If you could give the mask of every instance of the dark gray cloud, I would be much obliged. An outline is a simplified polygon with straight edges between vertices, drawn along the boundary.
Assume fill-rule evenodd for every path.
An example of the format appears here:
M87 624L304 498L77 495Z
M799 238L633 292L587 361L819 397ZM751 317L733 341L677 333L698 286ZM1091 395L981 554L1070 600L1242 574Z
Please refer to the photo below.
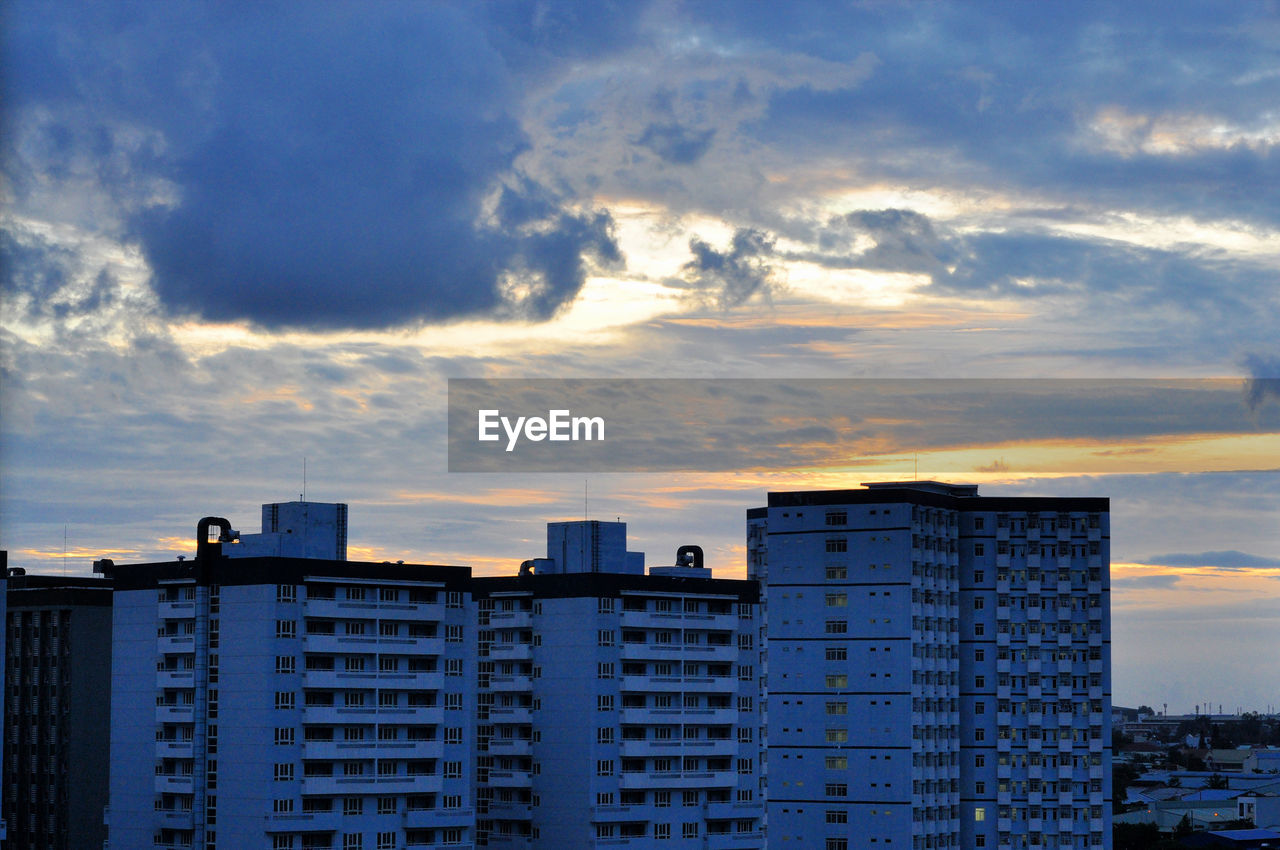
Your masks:
M724 308L739 306L757 294L768 297L773 283L773 269L766 259L774 253L774 242L766 233L754 229L744 228L736 231L727 250L721 252L697 237L690 241L690 249L694 258L682 267L688 281L698 287L716 292L719 303Z
M121 235L141 245L165 307L217 320L248 319L266 326L384 326L486 313L545 318L578 293L588 259L619 260L607 214L589 210L513 174L514 161L528 144L516 117L523 83L494 41L527 66L540 47L519 40L545 33L545 28L494 30L485 10L449 5L387 2L368 8L324 2L300 5L62 6L26 9L6 37L7 118L23 142L6 146L3 166L21 205L50 180L91 181L121 206ZM502 194L498 215L486 216L486 202L496 190ZM510 5L514 18L531 7Z

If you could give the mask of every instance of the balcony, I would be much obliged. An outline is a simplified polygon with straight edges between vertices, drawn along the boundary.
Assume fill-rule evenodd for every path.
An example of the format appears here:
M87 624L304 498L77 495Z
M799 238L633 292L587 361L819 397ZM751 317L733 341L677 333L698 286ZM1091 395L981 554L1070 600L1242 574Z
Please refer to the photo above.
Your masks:
M528 676L501 676L495 675L490 677L490 690L497 692L527 692L532 690L532 679Z
M622 643L620 656L625 660L636 660L655 659L661 661L673 661L681 656L682 645L675 643L651 644L646 643Z
M444 781L441 775L402 776L379 776L367 774L360 776L337 776L303 777L301 791L303 795L341 796L348 795L398 795L405 794L438 793L442 791Z
M352 708L337 706L308 706L304 705L302 709L302 722L309 724L373 724L376 712L373 707L366 707Z
M531 660L533 655L531 645L523 643L504 643L492 645L489 650L489 658L494 661L511 660Z
M188 689L194 687L194 670L161 670L156 673L156 683L158 688L171 689Z
M620 742L621 755L625 757L643 757L666 756L675 757L681 755L683 742L679 738L663 740L624 740Z
M756 847L761 846L763 839L763 833L759 831L751 832L713 833L707 833L706 842L706 850L737 850L744 847Z
M683 687L683 680L677 676L623 676L620 680L620 690L624 692L680 692Z
M488 786L503 788L526 788L531 787L531 777L528 771L510 770L496 770L490 769L488 776Z
M195 617L195 606L194 601L186 600L184 601L162 601L158 603L157 612L158 619L162 620L181 619L191 619Z
M338 811L290 814L273 814L265 816L265 831L269 833L280 832L331 832L340 829L343 823L343 815Z
M194 716L193 704L164 704L156 706L156 720L157 724L170 723L192 723Z
M496 725L526 725L532 723L532 710L528 707L500 707L494 706L489 709L489 721Z
M348 672L344 671L320 670L305 670L303 674L303 686L309 688L323 688L343 690L350 689L372 689L377 687L377 673L373 671Z
M532 743L530 739L515 737L511 738L492 738L488 745L488 752L493 755L526 756L532 752Z
M528 611L496 611L489 614L489 626L494 629L513 628L532 628L532 614Z
M193 758L193 742L189 740L166 740L156 741L156 757L160 759L167 758Z
M621 627L650 628L673 630L682 628L683 616L679 611L660 612L656 611L632 611L623 609L620 616Z
M404 828L435 828L462 827L468 831L472 828L474 820L474 811L470 808L459 808L455 809L413 809L405 811L402 816ZM472 845L465 845L449 845L449 847L459 847L466 850Z
M620 775L620 789L673 789L723 787L732 787L736 785L738 775L730 770L716 772L625 772Z
M189 810L177 810L155 809L157 826L163 828L186 830L194 829L194 820L193 813Z
M157 638L157 654L161 655L168 654L190 654L194 652L194 635L165 635Z
M158 793L194 794L192 774L181 775L173 774L156 774L154 780L154 789Z

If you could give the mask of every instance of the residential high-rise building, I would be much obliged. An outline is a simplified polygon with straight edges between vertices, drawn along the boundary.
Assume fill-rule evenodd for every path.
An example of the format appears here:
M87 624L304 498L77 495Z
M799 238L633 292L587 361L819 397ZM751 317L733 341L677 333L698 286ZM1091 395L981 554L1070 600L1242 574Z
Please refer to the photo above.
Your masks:
M754 668L758 653L757 583L712 579L697 547L683 547L675 565L642 572L642 553L627 553L623 523L553 523L548 528L548 557L528 562L510 578L473 578L466 567L358 563L331 558L247 557L226 519L201 519L194 561L102 566L114 584L109 847L389 850L409 847L506 846L589 848L626 845L750 849L763 847L759 703Z
M4 622L8 640L4 655L4 691L11 697L4 705L5 755L3 771L4 804L11 830L5 846L11 850L48 850L100 846L107 834L103 824L108 756L111 612L112 594L108 581L84 576L40 576L17 573L9 578Z
M1110 845L1110 715L1109 504L1106 498L978 497L976 486L909 482L875 484L856 490L770 493L767 507L748 511L748 575L761 581L767 628L768 829L771 848L811 847L966 848L1093 848Z
M758 587L754 582L713 579L697 547L682 547L675 566L633 570L641 553L626 553L624 523L552 523L548 529L548 558L535 560L521 576L472 580L478 611L479 681L477 730L478 842L496 847L594 847L763 848L758 686L755 678ZM614 536L607 556L584 558L561 547L565 540L600 539L602 530Z
M223 557L223 543L208 541L208 528L218 527L222 541L233 537L225 519L201 520L196 560L107 567L115 585L112 679L109 846L115 848L342 848L350 850L471 843L474 814L472 802L472 736L468 733L474 705L474 650L469 638L469 569L461 567L357 563L325 558Z

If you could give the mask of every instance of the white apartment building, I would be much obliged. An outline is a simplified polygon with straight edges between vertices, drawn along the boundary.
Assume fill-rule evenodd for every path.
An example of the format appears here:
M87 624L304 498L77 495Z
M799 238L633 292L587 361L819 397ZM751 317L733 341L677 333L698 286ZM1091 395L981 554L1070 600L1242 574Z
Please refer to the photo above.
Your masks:
M1110 845L1110 725L1109 508L1107 498L979 498L976 486L910 482L867 485L866 489L769 494L769 505L748 512L748 575L761 581L768 636L767 678L768 826L771 848L826 848L1092 848Z
M610 563L579 562L590 572L563 572L539 559L547 573L473 580L479 615L478 828L482 841L493 847L596 847L762 848L764 844L757 665L757 585L753 582L713 579L696 552L696 565L651 568L649 575L609 571ZM550 528L549 554L556 551L556 528Z
M230 536L225 520L202 520L196 560L106 567L115 584L112 667L109 848L341 848L351 850L470 845L473 841L472 734L475 668L467 568L272 557L223 558L220 543L206 542L210 524Z
M643 554L625 552L625 523L551 523L547 558L528 562L516 577L472 578L468 567L357 563L329 557L254 556L225 520L210 517L200 522L196 560L134 565L103 564L114 585L108 847L388 850L421 847L520 846L721 848L755 850L764 846L758 686L758 584L712 579L696 547L684 547L679 564L643 572ZM259 540L274 553L297 537Z

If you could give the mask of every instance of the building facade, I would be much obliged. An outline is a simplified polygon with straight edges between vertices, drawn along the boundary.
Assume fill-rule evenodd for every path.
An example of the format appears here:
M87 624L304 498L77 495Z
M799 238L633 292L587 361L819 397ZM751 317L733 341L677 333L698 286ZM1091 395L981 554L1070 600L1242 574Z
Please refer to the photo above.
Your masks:
M220 517L200 521L194 561L102 567L114 582L109 847L389 850L396 848L478 846L638 847L763 848L758 686L756 681L758 588L756 582L713 580L696 547L682 548L680 563L643 572L642 553L626 553L623 523L555 523L548 527L548 557L530 561L510 578L472 578L469 568L245 555L244 540Z
M768 506L748 511L748 575L761 581L768 630L767 685L768 824L771 847L1014 848L1092 848L1110 844L1110 721L1109 508L1106 498L979 498L976 486L912 482L870 485L861 490L770 493Z
M239 848L243 847L368 849L471 844L473 830L471 713L473 709L474 651L468 642L468 568L268 557L227 558L201 534L196 561L112 567L115 600L109 822L109 847Z
M93 577L14 575L9 578L5 616L4 689L9 698L3 707L5 746L3 764L4 809L9 827L7 850L64 850L101 845L107 834L103 822L108 762L109 703L112 593L108 582Z

